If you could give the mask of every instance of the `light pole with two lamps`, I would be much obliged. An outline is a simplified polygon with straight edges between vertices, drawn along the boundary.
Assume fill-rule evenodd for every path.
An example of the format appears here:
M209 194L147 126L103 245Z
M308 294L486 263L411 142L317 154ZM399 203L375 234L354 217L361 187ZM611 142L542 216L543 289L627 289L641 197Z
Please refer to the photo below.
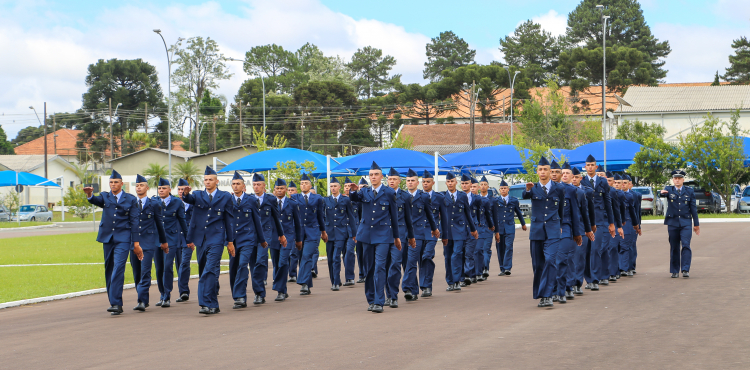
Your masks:
M602 38L603 44L603 64L602 87L602 118L603 140L603 163L605 172L607 168L606 157L607 128L606 123L607 118L606 103L605 88L606 90L606 33L607 21L610 17L603 14L604 9L604 5L596 5L596 9L600 9L603 26Z
M168 62L168 114L167 118L168 130L168 138L169 176L170 181L172 181L172 151L171 128L171 108L172 104L171 95L171 66L172 62L170 54L164 38L162 34L160 28L152 30L162 38L167 56ZM183 41L185 38L179 37L177 42Z

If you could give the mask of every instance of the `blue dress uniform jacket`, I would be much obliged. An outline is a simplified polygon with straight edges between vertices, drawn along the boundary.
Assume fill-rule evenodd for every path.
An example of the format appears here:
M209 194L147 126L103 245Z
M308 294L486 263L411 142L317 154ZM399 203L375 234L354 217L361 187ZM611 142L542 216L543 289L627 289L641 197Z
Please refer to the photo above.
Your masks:
M162 199L155 196L152 199L161 203L162 207L162 216L167 242L170 248L176 248L183 247L184 236L187 234L188 230L186 219L184 203L177 197L169 195L170 198L169 205L165 205Z
M509 195L507 204L502 197L499 196L492 198L495 224L495 233L499 233L500 235L509 234L515 234L515 217L519 219L521 225L525 226L525 220L520 209L520 203L517 198Z
M280 212L280 219L287 242L287 247L283 249L278 241L273 241L270 245L270 252L273 265L273 284L272 289L280 293L287 294L287 279L289 272L292 252L299 252L296 248L295 241L303 242L302 222L298 210L298 205L295 200L289 197L284 197ZM278 210L279 199L276 197L276 202ZM297 261L295 258L294 262L296 265Z
M325 227L329 241L344 241L356 234L355 223L355 219L352 202L348 197L340 195L336 201L332 196L325 197Z
M523 199L531 199L532 204L531 227L529 234L530 240L536 240L559 239L561 236L561 221L563 217L563 203L565 195L563 186L552 182L550 190L547 195L542 186L537 182L530 191L523 190Z
M441 215L444 213L441 209L445 207L444 196L442 192L432 191L431 195L425 192L424 193L430 201L429 206L430 211L437 228L441 234L441 238L444 237L443 223L442 222ZM432 240L437 241L437 238L431 235L431 233L425 233L425 240Z
M234 299L246 298L248 278L252 272L252 289L255 294L259 294L264 297L265 289L263 282L267 277L267 266L268 254L267 249L262 247L260 243L276 240L273 236L273 228L274 224L271 220L270 214L279 212L268 209L267 202L271 195L265 195L262 210L260 207L258 198L253 194L244 193L238 205L236 194L231 195L233 211L235 219L234 225L235 231L234 241L236 250L234 258L230 256L230 283ZM261 215L268 212L269 216Z
M293 243L296 241L303 241L303 236L302 223L298 208L298 203L293 199L289 197L286 197L280 213L280 219L285 236L287 240L287 245L294 247ZM276 244L272 245L276 247Z
M139 224L138 219L140 212L137 202L137 198L131 194L123 192L119 203L117 202L117 198L109 192L101 192L100 196L93 196L87 201L91 204L102 208L102 214L97 237L97 241L101 243L129 243L139 241L138 232L138 228Z
M400 237L398 223L398 212L395 192L383 184L376 196L371 187L367 187L355 192L350 192L350 197L352 201L360 202L362 208L361 221L356 236L356 240L368 244L393 244L395 239Z
M471 210L466 193L459 191L455 192L456 198L454 203L451 193L448 190L443 193L443 205L442 210L446 213L441 216L443 229L447 235L440 238L452 240L466 240L470 237L469 230L472 232L476 231L475 225L472 221Z
M432 289L432 284L434 276L435 264L433 260L435 255L435 249L438 238L426 233L424 247L420 256L419 269L419 285L421 289L428 288ZM443 227L443 223L441 219L441 215L445 214L444 197L442 193L435 191L431 191L430 193L424 192L430 201L429 207L430 211L442 238L446 237Z
M274 240L277 240L279 237L284 236L284 231L280 219L277 203L277 199L274 195L265 193L263 196L263 200L259 207L260 220L263 228L265 239L269 243ZM258 205L258 198L253 194L252 196Z
M663 190L667 190L667 194L660 193L660 197L667 198L667 211L665 215L664 225L675 227L682 227L699 226L696 201L693 189L684 185L679 193L674 186L668 186Z
M615 222L612 206L612 202L610 194L610 188L606 178L598 177L598 175L595 179L596 184L592 184L587 175L584 175L582 179L581 184L592 189L593 191L593 202L595 206L594 224L598 226L606 226L609 224L614 224Z
M303 227L303 240L320 240L321 232L325 230L325 222L324 218L325 214L325 203L323 197L317 194L308 193L309 199L306 203L303 193L298 193L293 195L293 199L297 202Z
M214 198L210 201L206 191L196 191L190 194L186 194L181 198L184 202L193 206L193 215L186 240L187 243L218 245L224 246L229 242L234 242L234 226L233 203L231 194L217 189Z
M400 189L394 190L396 197L397 211L398 219L399 235L406 236L407 239L411 239L415 238L415 231L413 225L411 214L412 197L409 193Z
M139 215L139 226L138 224L140 246L144 251L148 249L154 250L159 249L161 243L167 243L167 239L162 218L162 207L163 203L156 197L147 200ZM137 205L138 200L135 201Z
M580 236L584 234L584 225L582 224L581 213L581 208L583 193L584 192L578 193L580 190L571 185L560 183L564 188L565 194L565 198L563 202L563 215L562 220L563 230L561 236L563 238L571 238L575 236Z
M410 193L406 192L411 198L411 217L414 228L414 235L417 240L425 240L432 237L432 231L438 228L433 215L433 209L429 195L418 188L412 198Z
M232 206L234 218L234 242L235 246L256 245L267 241L264 232L259 209L257 203L257 198L250 194L245 193L242 198L238 206L236 199L232 194Z

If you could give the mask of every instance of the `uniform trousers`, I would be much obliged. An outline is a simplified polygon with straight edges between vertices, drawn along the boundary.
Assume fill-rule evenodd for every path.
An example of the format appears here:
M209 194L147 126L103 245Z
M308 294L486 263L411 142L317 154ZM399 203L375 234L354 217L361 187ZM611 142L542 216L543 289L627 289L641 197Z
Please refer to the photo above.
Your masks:
M618 271L629 271L631 263L631 259L630 255L632 252L632 245L634 244L635 234L625 234L625 238L619 243L618 258Z
M670 247L670 273L678 273L682 271L690 271L692 255L692 251L690 246L692 235L692 228L689 226L678 227L668 226L668 231Z
M103 243L103 248L105 272L105 281L110 305L121 306L123 305L122 295L124 282L124 275L126 263L131 245L130 243L122 243L110 242L108 243Z
M191 262L193 250L186 246L178 249L176 258L176 262L178 266L178 288L180 295L185 294L190 294L189 283L190 276L191 272Z
M515 233L507 233L501 236L501 243L496 243L496 247L498 254L498 259L500 266L501 273L512 269L513 250L515 236Z
M199 305L204 307L213 308L218 308L219 306L217 298L218 294L218 279L220 272L220 262L224 249L224 244L207 244L204 239L201 243L201 251L198 255L198 262L199 266L203 271L200 275L198 286L198 291Z
M299 270L297 278L297 284L300 285L306 284L309 288L313 287L312 273L314 264L317 262L319 251L319 237L312 240L305 240L303 243L303 248L300 255L301 256L300 261Z
M555 260L556 276L555 288L553 291L553 295L564 296L566 291L569 290L568 280L570 276L570 272L574 269L571 265L572 257L575 251L576 244L572 237L566 237L559 240L558 249Z
M555 260L561 239L557 238L556 239L534 240L530 240L530 248L534 278L533 281L533 299L544 298L548 298L552 296L556 278Z
M435 249L437 240L425 240L424 247L422 248L421 255L419 262L419 285L421 289L430 288L431 290L434 277L435 268L435 264L433 260L435 256Z
M426 245L427 241L420 239L416 239L416 248L407 247L407 251L402 251L403 268L404 272L402 283L402 289L404 292L409 291L413 293L419 292L418 266L422 263L420 263L425 245Z
M368 304L383 305L385 301L385 291L387 272L387 260L390 253L390 249L395 249L395 245L388 243L375 244L363 243L363 259L366 273L365 280L365 293Z
M395 300L398 298L399 288L402 276L402 268L404 256L409 252L404 250L404 248L410 249L411 247L406 243L402 243L402 250L398 250L393 243L389 251L386 261L386 265L388 266L387 277L385 289L387 298Z
M155 248L143 248L143 259L141 262L141 277L139 282L136 286L138 301L148 305L149 303L149 293L152 279L151 278L152 263L159 259L164 260L165 253L159 248Z
M446 276L446 281L449 286L460 282L463 274L463 268L464 260L463 262L464 247L466 243L466 240L449 240L447 246L444 246L444 253Z
M293 238L287 238L287 247L281 247L277 239L269 247L273 268L273 282L272 289L277 292L287 294L287 279L289 267L291 250L296 250Z
M342 254L346 247L347 240L339 240L333 241L329 240L326 244L327 263L330 280L332 285L341 285L341 278L340 278L342 259Z
M484 257L486 245L489 244L491 245L493 234L489 234L481 235L477 241L476 246L474 253L474 269L472 274L470 270L470 277L481 276L485 268Z
M476 251L479 239L475 239L471 236L466 242L464 247L463 260L463 277L470 277L474 276L475 263L475 259Z
M346 246L344 249L344 257L343 259L345 280L352 280L355 278L355 274L354 270L355 262L360 255L356 252L357 244L352 237L348 237L346 242ZM360 268L361 271L361 264L359 264Z

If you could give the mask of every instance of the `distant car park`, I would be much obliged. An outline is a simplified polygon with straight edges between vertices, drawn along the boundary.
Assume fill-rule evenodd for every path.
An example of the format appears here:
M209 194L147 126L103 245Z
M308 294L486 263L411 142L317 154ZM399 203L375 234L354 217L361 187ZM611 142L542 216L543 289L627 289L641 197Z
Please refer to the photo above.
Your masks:
M22 205L16 215L13 214L12 221L18 221L20 216L20 221L44 221L48 222L52 221L53 213L46 206L40 205Z
M641 209L641 214L654 214L654 207L656 210L656 215L660 215L664 214L664 207L663 203L660 198L655 196L652 188L648 187L634 187L630 190L637 193L642 194Z
M509 196L516 197L519 201L519 207L524 217L525 218L530 216L531 208L531 199L523 199L522 193L525 189L526 185L525 184L519 184L510 186L509 192Z
M8 208L3 205L0 205L0 221L9 221L11 217L11 213L8 209Z

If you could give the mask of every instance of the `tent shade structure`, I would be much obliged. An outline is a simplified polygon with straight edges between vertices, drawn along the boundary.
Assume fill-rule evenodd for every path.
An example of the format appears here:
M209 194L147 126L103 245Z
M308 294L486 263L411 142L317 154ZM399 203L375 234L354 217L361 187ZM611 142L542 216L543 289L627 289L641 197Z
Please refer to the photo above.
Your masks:
M748 137L738 137L743 145L743 153L745 158L744 162L744 166L746 167L750 167L750 138Z
M641 149L642 145L631 141L616 139L614 140L607 140L607 170L624 170L634 163L634 157ZM566 154L571 165L584 165L588 155L593 155L597 160L597 164L604 164L604 143L600 141L581 146L571 151Z
M368 173L372 162L375 161L380 167L384 169L392 167L403 173L407 172L409 168L422 170L427 169L433 172L435 165L435 156L411 150L398 148L381 150L360 154L334 167L333 170L340 171L344 171L348 170L359 173ZM445 161L439 158L439 167L443 167Z
M453 168L455 170L468 170L476 172L495 171L491 173L523 173L523 160L518 150L512 145L498 145L495 146L480 148L452 157L446 162L446 166Z
M314 163L315 169L312 174L317 177L326 176L326 165L327 157L320 154L294 148L284 148L258 152L244 157L229 164L220 171L221 173L237 171L243 171L251 173L277 170L277 163L284 163L290 161L296 162L298 166L307 161Z
M551 157L557 161L561 164L562 164L562 160L563 156L566 160L570 160L570 152L573 150L565 149L550 149L550 151Z
M53 181L37 175L25 172L5 171L0 171L0 186L13 186L20 185L29 186L52 187L60 188L60 185Z

